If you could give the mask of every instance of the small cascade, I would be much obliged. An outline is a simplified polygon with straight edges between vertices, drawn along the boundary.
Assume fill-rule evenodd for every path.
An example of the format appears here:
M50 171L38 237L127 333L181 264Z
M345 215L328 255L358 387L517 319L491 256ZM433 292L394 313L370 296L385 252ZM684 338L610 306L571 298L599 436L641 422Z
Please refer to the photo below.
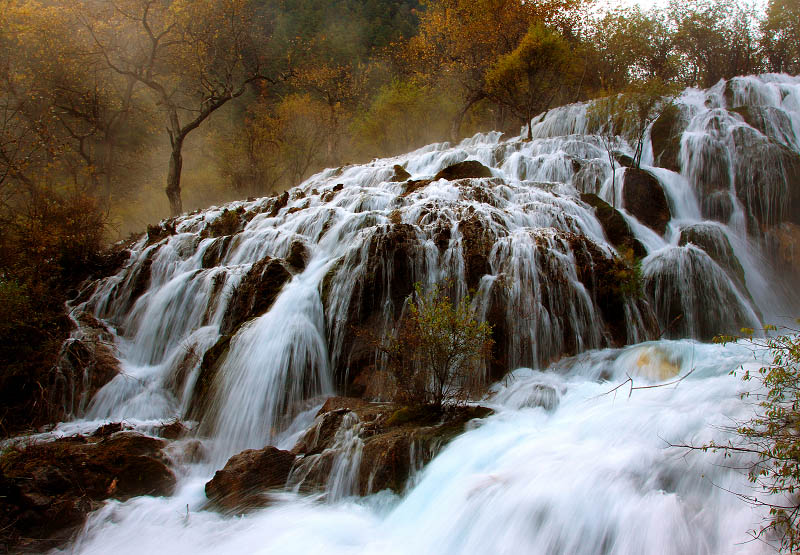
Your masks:
M320 445L321 428L327 424L328 415L319 416L306 436L314 435L307 440L312 451L322 449L320 452L305 456L293 469L287 484L291 490L300 491L307 487L317 488L322 485L328 502L335 502L358 493L357 482L363 448L363 441L359 434L363 426L355 412L347 411L341 418L330 445Z
M54 371L58 405L68 419L45 438L68 432L88 433L111 419L150 435L179 418L189 436L170 444L181 474L173 497L110 502L94 513L72 549L77 553L172 552L545 553L630 554L658 550L664 553L764 553L761 543L743 543L765 515L726 491L748 493L747 458L722 461L723 453L693 457L664 443L723 443L732 438L725 427L751 414L742 382L729 373L741 364L753 370L750 350L696 342L800 315L796 280L800 249L800 77L765 75L724 80L708 90L687 89L648 131L641 168L624 167L634 149L620 136L610 162L602 140L588 129L586 103L555 108L533 120L533 140L483 132L456 144L437 143L397 157L324 170L282 194L215 207L162 222L129 247L130 257L120 272L89 285L71 309L78 327ZM415 284L443 287L455 302L469 295L475 315L493 327L494 350L483 366L489 393L479 404L458 407L458 426L440 415L413 415L382 399L373 337L389 333L403 317ZM268 447L285 468L262 508L236 519L209 511L203 485L233 454Z
M516 366L542 367L564 355L667 336L705 338L743 326L755 327L800 304L791 287L781 285L781 270L764 263L764 245L784 253L800 210L795 163L800 160L800 82L784 75L732 79L705 91L687 90L655 125L643 160L655 163L674 159L676 167L643 166L638 175L652 191L662 190L665 202L659 222L650 221L646 198L632 200L627 169L610 165L602 142L587 129L585 103L551 110L534 120L533 140L503 139L499 133L479 134L456 145L441 142L395 158L326 170L282 195L201 211L163 223L130 247L130 260L120 272L99 282L76 311L90 311L109 325L121 357L121 372L96 394L85 410L89 418L189 418L201 421L200 429L214 440L217 463L240 449L263 446L279 436L308 399L341 391L359 395L367 389L376 355L357 329L388 330L395 324L416 281L428 286L447 280L456 299L472 291L475 310L494 327L496 348L487 379L497 379ZM484 177L435 178L439 171L470 161L485 165ZM406 181L392 181L398 164L412 177ZM632 155L632 149L620 138L619 155ZM676 137L665 142L663 128Z

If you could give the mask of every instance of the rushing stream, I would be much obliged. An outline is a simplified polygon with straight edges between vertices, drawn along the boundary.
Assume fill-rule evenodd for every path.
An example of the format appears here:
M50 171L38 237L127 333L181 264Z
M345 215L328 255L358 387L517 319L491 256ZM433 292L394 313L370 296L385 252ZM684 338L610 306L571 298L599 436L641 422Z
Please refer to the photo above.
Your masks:
M131 258L119 273L94 284L73 307L102 319L110 328L123 370L84 406L69 405L73 420L59 426L57 433L89 429L101 422L124 420L144 433L170 418L193 421L207 454L198 461L175 463L180 485L174 497L110 502L94 513L71 549L78 553L763 553L771 549L748 535L766 516L730 492L750 493L745 461L669 446L727 440L727 430L753 412L739 396L745 385L730 373L742 364L758 364L748 349L704 343L714 335L800 315L794 270L786 246L800 229L800 79L771 75L736 79L704 91L688 90L678 99L672 120L648 137L642 166L666 199L664 228L635 210L629 168L610 166L601 142L587 129L585 104L556 109L536 120L533 142L482 133L457 145L435 144L403 156L321 172L283 196L239 202L181 217L131 247ZM404 495L383 491L361 498L352 496L351 478L360 453L357 442L346 433L328 496L283 493L274 505L238 518L205 511L204 484L234 453L271 444L288 450L310 424L324 397L358 390L374 357L353 337L356 326L386 329L400 314L414 281L430 285L446 279L457 298L473 290L473 309L495 327L498 363L485 367L487 381L501 379L481 403L496 410L450 444L410 480ZM639 250L633 281L593 204L597 198L616 206L627 231L626 245ZM431 180L439 171L465 160L481 161L493 177ZM412 178L394 178L399 164ZM641 389L637 386L673 382L670 386Z

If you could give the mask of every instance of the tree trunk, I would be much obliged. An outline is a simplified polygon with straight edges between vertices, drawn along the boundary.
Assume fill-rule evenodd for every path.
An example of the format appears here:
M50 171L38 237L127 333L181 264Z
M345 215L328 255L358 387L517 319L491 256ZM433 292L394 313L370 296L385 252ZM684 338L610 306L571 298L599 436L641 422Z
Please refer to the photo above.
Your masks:
M182 167L182 148L183 138L176 138L173 142L169 163L166 192L170 205L171 216L178 216L183 212L182 205L180 184Z
M468 98L465 104L454 119L451 130L451 140L455 143L459 141L461 123L466 114L473 105L484 98L486 96L481 93L475 93Z

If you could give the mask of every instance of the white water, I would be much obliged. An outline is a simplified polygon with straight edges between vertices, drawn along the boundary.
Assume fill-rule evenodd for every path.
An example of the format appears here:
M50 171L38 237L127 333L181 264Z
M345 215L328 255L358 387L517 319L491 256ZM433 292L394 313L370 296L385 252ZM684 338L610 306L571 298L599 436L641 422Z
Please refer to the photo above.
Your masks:
M769 553L763 543L748 540L747 531L758 527L763 515L725 490L750 493L747 476L732 468L745 461L722 458L720 454L689 453L666 442L701 444L712 440L725 441L724 428L748 416L750 407L738 397L743 382L727 373L753 356L748 350L683 341L640 345L620 351L599 351L564 361L551 372L518 369L488 402L498 412L456 440L416 478L416 485L402 498L382 493L363 499L346 498L333 504L289 494L274 506L243 517L224 517L202 510L204 478L190 473L182 482L182 490L172 498L138 498L125 503L113 502L93 515L74 551L81 553L466 553ZM678 385L649 389L609 391L631 374L636 387L657 383L646 376L664 376L668 381L693 369L692 374ZM556 392L559 406L549 412L532 402L545 387ZM610 381L597 380L602 371Z
M764 516L724 490L748 493L748 479L715 454L684 453L665 442L701 443L726 437L720 429L748 416L748 406L738 399L741 382L727 373L753 357L744 351L683 341L614 351L602 311L578 275L571 233L591 239L604 257L614 252L591 208L579 200L580 192L592 192L621 208L623 168L611 169L598 138L585 134L585 105L552 110L534 126L534 141L502 140L497 133L478 135L455 146L440 143L397 158L321 172L293 191L286 206L271 214L274 198L227 206L258 213L220 249L219 260L207 268L203 258L223 241L198 234L223 211L217 208L178 219L177 234L149 247L141 240L124 270L100 283L84 306L116 328L124 373L100 390L81 421L60 425L64 433L101 421L123 419L145 430L159 421L188 416L203 354L219 339L229 301L249 269L263 257L286 258L297 240L308 250L308 263L283 286L271 310L238 329L214 379L210 405L200 425L209 455L200 465L182 467L178 493L169 499L137 498L123 504L112 502L93 515L72 550L79 553L319 553L761 553L762 543L743 543ZM568 350L589 351L544 372L517 370L488 402L498 413L455 441L430 464L401 498L385 492L360 500L348 497L360 454L360 439L346 433L336 440L342 451L324 499L287 493L278 505L241 518L222 517L204 509L203 485L232 453L271 444L288 449L311 422L320 398L334 393L349 376L348 316L360 302L372 302L377 315L369 325L384 326L401 311L396 275L427 284L451 277L457 297L468 291L464 231L459 223L474 220L490 239L489 272L480 277L473 300L479 315L488 315L495 299L502 299L507 365L544 367ZM737 129L763 142L768 139L725 108L724 83L707 91L687 91L679 102L689 121L681 143L681 173L650 167L668 197L673 215L663 238L623 209L621 213L649 254L642 262L646 297L626 300L624 330L628 343L659 336L703 336L735 321L753 327L794 313L798 297L779 284L759 234L748 232L748 217L772 223L792 215L778 205L787 189L779 178L764 191L766 202L748 207L737 195L737 179L752 185L734 136ZM705 143L727 153L731 217L714 223L729 240L744 272L747 290L697 245L678 246L681 228L705 221L708 176L718 170L707 156L691 155ZM800 143L800 80L769 75L735 81L734 100L749 98L771 110L771 139L794 151ZM414 179L430 177L446 166L470 158L489 166L497 180L436 181L404 197L402 184L390 182L393 164L403 164ZM397 219L408 225L407 276L390 255L374 263L375 251L395 228ZM602 395L632 375L636 385L669 378L696 370L678 386ZM383 280L376 299L356 298L372 271ZM746 160L776 173L772 158ZM137 289L137 274L149 265L150 277ZM683 317L676 327L671 319L677 305ZM538 398L552 409L531 406Z

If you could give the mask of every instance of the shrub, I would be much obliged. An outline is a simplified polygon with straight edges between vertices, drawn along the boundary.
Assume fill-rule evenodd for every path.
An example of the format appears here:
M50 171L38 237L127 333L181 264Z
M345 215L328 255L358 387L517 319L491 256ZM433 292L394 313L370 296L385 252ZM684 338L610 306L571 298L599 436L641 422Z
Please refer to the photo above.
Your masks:
M736 426L735 431L739 441L726 445L708 444L701 449L721 450L728 454L736 452L755 454L756 459L749 470L749 478L756 490L756 495L738 495L752 504L769 507L769 516L760 533L769 532L779 535L782 550L793 553L800 549L800 334L795 330L783 328L782 335L771 337L752 337L753 330L741 330L751 336L743 339L756 349L768 349L771 361L754 373L745 370L740 376L744 381L757 383L761 387L742 395L756 400L754 417ZM720 342L742 340L730 336L716 338ZM777 332L775 326L766 326L765 332ZM757 497L760 492L769 495Z
M479 322L472 313L469 295L454 304L438 284L425 293L418 283L403 316L396 329L378 342L379 349L384 355L384 363L392 382L395 400L412 406L431 405L438 410L446 403L463 402L478 390L485 381L481 369L490 355L492 346L491 327L485 322Z

